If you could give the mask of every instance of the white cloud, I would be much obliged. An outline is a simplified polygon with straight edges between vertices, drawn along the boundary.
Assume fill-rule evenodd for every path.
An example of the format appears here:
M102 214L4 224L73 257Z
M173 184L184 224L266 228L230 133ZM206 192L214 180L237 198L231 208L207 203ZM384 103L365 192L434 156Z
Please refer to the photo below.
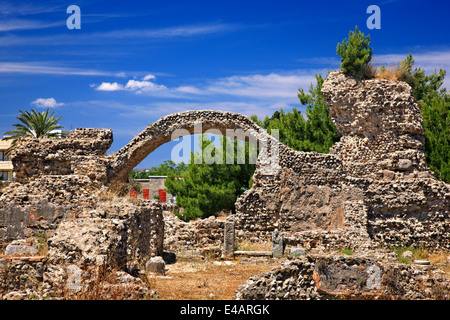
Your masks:
M63 103L58 103L53 97L51 98L39 98L30 103L33 105L43 108L53 108L57 107L62 106L65 104Z
M128 90L138 93L147 92L152 92L167 89L164 85L159 85L149 81L145 81L129 80L125 86L125 89Z
M139 94L145 92L155 92L167 89L167 86L157 84L153 82L144 80L145 81L140 81L131 79L124 85L120 84L117 82L102 82L98 87L97 85L96 90L101 91L128 91L133 92ZM151 79L156 79L153 75ZM92 88L96 86L90 85ZM147 76L143 78L149 78Z
M323 70L313 70L309 71L294 71L282 73L259 74L240 76L234 76L223 78L209 80L197 85L188 85L170 88L152 81L144 80L141 81L132 79L128 81L125 85L118 83L102 82L96 89L102 91L118 91L120 90L129 91L140 94L146 92L162 92L175 98L187 98L191 95L217 95L240 97L244 97L254 99L272 99L283 100L284 102L297 100L298 87L309 88L310 84L315 82L315 73L320 72L325 74ZM157 79L152 75L147 75L142 79Z
M116 82L112 83L108 82L102 82L96 89L96 90L103 91L117 91L124 90L124 89L123 85L119 84Z
M146 81L154 79L156 79L156 78L153 74L149 74L145 76L142 80Z
M258 117L263 118L282 108L287 111L294 107L304 111L297 98L298 88L308 89L312 83L316 83L315 74L320 72L324 77L327 70L292 70L294 71L263 74L241 75L215 79L203 80L199 83L170 87L150 81L128 80L127 84L113 83L103 83L95 89L99 90L103 87L115 91L121 90L141 94L150 94L153 98L150 104L130 107L115 104L115 108L124 112L118 112L120 116L139 119L143 116L154 117L159 117L176 112L191 110L220 110L236 112L249 116L255 113Z

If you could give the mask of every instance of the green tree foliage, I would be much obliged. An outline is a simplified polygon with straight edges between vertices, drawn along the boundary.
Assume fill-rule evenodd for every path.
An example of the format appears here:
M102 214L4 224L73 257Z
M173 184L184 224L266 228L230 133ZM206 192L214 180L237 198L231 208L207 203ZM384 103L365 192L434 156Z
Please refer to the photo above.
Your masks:
M151 176L168 176L170 175L181 176L182 173L187 170L187 166L184 162L176 163L171 160L167 160L163 162L163 163L156 167L154 167L140 171L132 170L130 177L134 179L147 179Z
M400 61L399 65L397 68L397 76L398 80L406 82L411 86L414 97L419 101L426 102L433 98L436 94L443 95L446 93L446 89L441 88L446 74L445 70L441 69L437 72L427 75L425 73L425 69L417 68L413 69L415 61L410 53L404 60ZM383 72L386 68L385 66L381 66L379 71Z
M9 135L11 136L4 138L8 140L13 140L13 144L21 137L26 137L24 136L39 138L61 138L61 133L54 131L63 127L58 124L58 122L62 117L55 118L55 112L49 113L49 109L42 112L38 112L33 109L30 111L25 111L19 110L19 116L16 118L21 122L12 125L17 129L6 132L5 135Z
M213 141L203 134L200 141L201 152L191 153L191 163L187 165L187 170L182 173L182 179L175 175L171 175L166 179L165 184L168 192L176 196L177 203L180 207L184 208L183 215L178 213L179 217L186 221L198 218L204 218L214 214L222 210L230 210L234 211L234 205L237 198L246 190L250 187L249 183L255 169L255 165L248 163L249 146L247 142L245 143L222 136L219 148L212 148L211 154L214 159L222 159L222 164L216 162L210 163L206 163L204 157L200 157L211 149ZM226 157L227 144L234 149L234 164L227 164ZM237 151L239 143L241 147L245 147L245 156L247 160L244 164L238 164L244 160L239 158L241 154ZM200 163L196 163L195 159L202 159Z
M338 43L337 48L337 53L341 58L341 68L345 75L352 77L359 80L371 77L370 66L369 64L372 57L372 49L370 46L370 35L364 36L364 34L359 31L358 32L357 25L354 32L350 31L348 38L344 39L342 43Z
M298 97L302 105L306 105L306 120L300 112L295 108L290 112L286 112L282 109L275 111L271 118L267 117L261 121L255 115L251 116L254 121L270 133L272 129L279 129L279 140L283 143L295 150L308 151L316 151L322 153L328 153L330 149L339 138L336 128L329 115L328 110L323 100L323 96L321 92L322 85L324 80L322 76L316 74L316 85L311 84L307 94L303 89L299 89Z
M337 130L328 112L328 108L324 102L322 93L321 91L324 80L322 76L316 74L316 85L311 84L309 91L309 94L305 93L303 89L299 89L298 97L302 105L306 105L306 114L307 118L306 125L306 139L309 143L308 148L305 148L306 150L315 151L322 153L328 153L330 148L339 140L340 136L337 132Z
M428 166L434 171L437 178L449 183L450 183L450 94L441 95L437 94L426 99L422 104L423 125L425 129L425 152Z

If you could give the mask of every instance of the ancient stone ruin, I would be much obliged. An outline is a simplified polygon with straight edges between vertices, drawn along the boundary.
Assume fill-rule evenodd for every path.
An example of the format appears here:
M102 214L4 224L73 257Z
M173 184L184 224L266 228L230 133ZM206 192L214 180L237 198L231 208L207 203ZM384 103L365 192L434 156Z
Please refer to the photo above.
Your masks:
M313 152L297 152L280 144L280 173L276 176L261 176L257 166L253 187L237 200L237 214L235 218L239 235L256 238L269 237L272 231L277 228L284 233L288 243L292 245L321 245L327 247L374 247L378 245L439 247L450 248L450 185L435 179L425 163L423 130L419 106L414 100L409 85L400 81L386 80L369 80L358 82L343 75L341 71L330 72L324 83L322 91L331 116L342 137L329 154L320 154Z
M435 179L426 164L424 152L424 131L419 107L406 83L393 80L366 80L359 82L344 76L340 70L327 75L322 91L331 116L342 137L329 154L295 151L274 139L247 117L236 113L209 110L181 112L166 116L152 124L114 155L105 154L113 142L112 131L107 129L76 129L62 140L22 138L11 155L17 181L4 188L0 197L0 238L26 248L28 236L44 231L50 233L47 253L17 259L8 255L0 259L3 270L10 270L14 280L4 282L2 289L9 291L30 286L32 282L44 283L47 293L71 277L91 267L118 265L128 275L148 264L151 258L164 255L166 249L174 250L182 246L214 249L219 257L223 247L230 247L230 242L224 238L224 230L234 230L233 239L253 242L270 241L275 234L280 246L277 255L290 248L333 250L342 248L371 249L382 246L406 246L450 249L450 185ZM266 160L274 154L259 152L252 188L246 191L236 202L236 212L224 221L213 218L188 225L163 216L170 207L155 200L138 200L116 197L112 190L119 190L126 182L130 171L154 150L171 139L173 132L183 129L185 134L202 133L210 129L216 129L225 134L227 129L241 129L246 140L263 142L278 152L277 164ZM320 272L310 266L318 259L311 258L307 261L295 262L280 271L288 282L286 286L295 285L295 294L286 297L313 298L337 288L319 286ZM260 279L251 281L239 291L236 298L281 298L273 295L270 286L254 288L254 283L272 283ZM300 274L316 282L315 287L303 287L292 279ZM35 269L33 281L24 283L20 281L22 272L28 274ZM374 265L371 261L357 264L366 269ZM266 279L278 278L277 270ZM20 265L8 263L18 260Z

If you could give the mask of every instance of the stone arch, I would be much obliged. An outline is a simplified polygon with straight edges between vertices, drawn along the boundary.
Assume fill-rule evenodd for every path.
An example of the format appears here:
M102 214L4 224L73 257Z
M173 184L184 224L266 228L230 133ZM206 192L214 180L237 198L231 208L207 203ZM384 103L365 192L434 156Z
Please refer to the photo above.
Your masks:
M165 116L153 123L148 125L142 132L135 137L114 156L110 163L108 174L109 181L126 181L131 170L143 160L151 153L160 146L172 140L172 134L178 129L184 129L185 134L179 136L191 134L204 133L208 130L213 129L219 130L223 136L227 134L227 129L235 130L240 129L245 133L245 137L251 137L259 141L273 141L274 138L268 134L252 120L246 116L237 113L212 110L201 110L199 111L189 111L176 113ZM280 144L277 140L276 145Z

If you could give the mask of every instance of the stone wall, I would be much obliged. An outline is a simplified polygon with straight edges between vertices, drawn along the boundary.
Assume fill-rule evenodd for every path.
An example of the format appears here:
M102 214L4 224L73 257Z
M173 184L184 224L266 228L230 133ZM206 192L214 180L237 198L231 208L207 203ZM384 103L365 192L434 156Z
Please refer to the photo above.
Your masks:
M38 234L42 234L49 238L47 242L48 250L44 263L44 281L27 280L34 289L50 292L64 288L72 266L85 278L89 278L88 273L103 268L113 268L117 270L132 272L136 269L143 269L147 260L154 256L163 254L164 224L161 205L156 201L142 201L117 198L113 192L106 187L109 158L105 153L112 143L112 130L96 129L77 129L62 139L40 139L24 138L19 141L11 156L14 165L17 170L17 181L3 188L0 197L0 236L7 241L14 239L33 239ZM21 270L29 271L35 265L28 263L18 264L13 256L14 264L8 263L1 271L9 271L7 277L25 278ZM29 289L20 283L14 283L20 290Z
M326 155L313 152L297 152L280 144L280 170L276 176L262 175L258 163L253 179L253 187L242 195L236 203L237 211L235 218L237 236L252 240L269 239L273 230L280 229L293 245L312 243L327 247L343 246L368 248L380 245L440 247L450 248L450 186L444 182L436 180L425 162L422 120L419 107L412 96L410 87L405 83L393 80L370 80L358 82L344 76L341 71L334 71L327 76L322 89L330 114L342 138Z
M279 153L279 162L272 166L273 171L268 175L266 162L268 155L259 154L252 188L244 193L236 202L236 213L234 217L238 241L245 239L252 241L269 240L273 231L277 229L286 234L286 238L303 239L309 234L320 234L326 231L333 231L341 239L348 238L347 243L364 247L374 247L381 243L393 245L413 245L424 244L449 248L449 185L435 179L425 163L423 130L419 108L412 95L409 86L405 83L393 80L371 80L356 82L337 71L329 74L323 85L324 98L329 107L331 116L342 136L341 140L331 150L330 154L319 154L315 152L297 152L275 140L246 117L235 113L207 110L182 112L166 116L149 126L111 159L109 180L123 180L131 169L157 147L170 140L172 133L178 129L184 129L186 134L193 134L198 127L202 133L209 129L216 129L223 133L228 129L242 129L249 136L275 146Z
M44 279L45 265L45 259L23 259L11 260L0 258L0 283L0 294L5 300L10 299L16 299L37 298L37 296L32 294L36 288L36 284L42 283Z
M223 248L224 228L224 221L213 216L208 218L189 222L185 222L181 220L171 212L171 209L164 211L165 234L164 235L164 250L166 251L175 253L179 256L189 255L191 253L195 252L206 255L210 254L220 256Z
M369 300L373 299L396 300L438 300L450 299L450 280L441 274L416 265L393 263L379 263L376 258L363 256L359 257L341 256L309 255L285 261L281 266L274 268L269 272L251 278L236 290L235 299L242 300L341 300L358 299Z
M105 184L125 181L131 169L156 148L170 140L172 132L183 128L186 134L202 132L214 128L225 134L227 129L242 129L248 138L265 141L279 152L279 163L267 163L269 154L259 153L252 187L237 200L234 218L237 240L264 241L270 240L273 231L278 228L291 245L313 243L330 248L343 245L368 248L383 244L399 246L422 246L450 248L450 224L449 220L450 186L435 179L425 163L423 131L419 109L407 84L393 80L368 80L356 82L338 71L329 73L323 85L323 94L333 120L342 137L329 154L295 151L277 141L245 116L235 113L207 110L182 112L166 116L150 125L114 156L104 155L112 142L112 131L104 129L76 129L67 138L55 140L26 138L20 141L11 158L16 169L18 182L5 188L0 199L0 233L11 238L24 235L21 231L34 215L38 226L57 226L59 221L69 216L80 217L93 210L100 210L98 192ZM192 241L203 242L205 246L217 246L221 235L221 221L197 222Z
M412 96L411 88L404 82L393 80L369 80L357 82L344 76L340 70L329 74L323 85L324 99L328 106L330 114L343 138L332 148L331 153L342 159L348 175L367 181L364 191L364 202L367 212L367 230L372 239L377 243L399 246L405 245L450 248L450 185L435 179L425 161L423 128L419 105Z
M108 129L75 129L64 139L47 139L21 138L11 153L11 158L16 174L16 181L3 188L0 197L0 236L9 240L24 237L30 228L54 229L62 219L71 216L78 216L86 210L96 207L98 200L97 194L101 186L105 184L107 177L108 157L105 153L112 143L112 131Z
M47 246L43 256L31 254L27 257L15 254L9 255L7 249L4 255L0 255L0 297L4 299L50 299L80 293L85 296L97 296L103 298L110 296L137 299L143 299L153 294L140 278L130 276L144 269L146 262L153 257L163 255L164 225L161 205L156 201L132 201L117 198L112 201L108 200L100 201L98 207L84 212L78 216L67 216L59 221L54 231L39 225L24 228L29 231L23 236L29 240L34 238L33 231L49 236L48 240L42 237L42 246ZM108 276L108 281L102 281L104 276ZM90 292L94 286L96 292Z
M96 195L99 186L86 176L71 175L49 176L38 176L26 183L12 183L3 189L3 193L0 197L0 237L9 240L25 237L27 233L36 228L45 229L55 229L61 220L67 217L78 216L84 211L96 206L98 199Z
M80 217L62 220L53 237L48 240L50 263L55 264L61 264L70 263L85 266L93 265L97 266L106 265L113 265L119 268L125 268L127 264L133 264L144 265L147 260L153 256L163 254L164 224L161 206L157 201L142 201L136 204L124 199L116 199L112 201L101 202L96 209L89 212Z
M106 171L107 157L104 155L111 145L113 140L111 129L76 129L68 134L67 138L60 139L51 139L21 138L11 153L11 157L16 175L16 182L29 181L31 178L42 175L84 175L89 177L93 180L97 180L103 183L107 180Z
M404 82L393 80L367 80L359 82L347 77L340 71L334 71L329 74L323 85L322 92L330 114L338 131L344 137L332 148L331 153L338 155L351 170L352 175L356 177L364 177L381 178L382 169L394 170L408 174L415 172L425 172L429 171L426 165L424 150L424 130L419 106L413 97L411 87Z

